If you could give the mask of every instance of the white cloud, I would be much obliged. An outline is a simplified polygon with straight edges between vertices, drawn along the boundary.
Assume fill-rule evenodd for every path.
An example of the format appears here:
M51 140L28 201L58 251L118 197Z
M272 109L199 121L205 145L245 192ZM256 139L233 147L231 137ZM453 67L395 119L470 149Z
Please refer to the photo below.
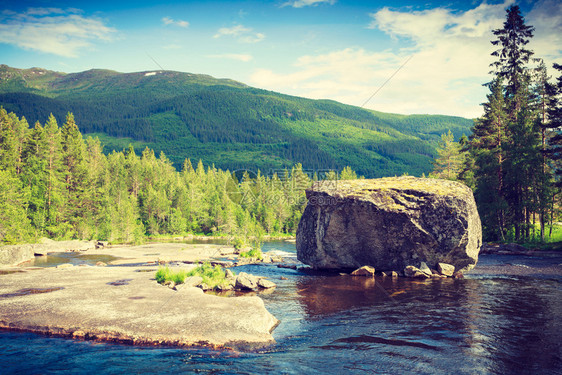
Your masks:
M253 29L246 27L242 25L236 25L231 27L226 27L220 28L214 36L214 38L220 38L225 36L237 38L238 41L242 43L256 43L261 41L265 39L265 34L261 33L254 33Z
M164 17L163 16L162 21L164 24L165 25L175 25L181 27L186 28L190 25L189 22L182 20L175 20L169 17Z
M308 6L317 6L317 5L326 3L327 4L332 5L336 3L336 0L295 0L291 1L287 1L280 6L282 7L290 6L296 8L300 8Z
M66 57L77 57L81 49L92 46L94 41L111 41L111 36L116 30L105 25L103 21L94 17L85 17L79 14L79 10L74 9L42 8L29 8L26 12L20 13L5 11L0 15L0 43L12 44L24 49L34 50Z
M253 58L253 56L246 54L221 54L217 55L211 55L207 57L214 58L223 59L227 59L245 62L250 62Z
M331 52L327 54L302 56L292 66L293 72L283 74L263 69L256 71L251 78L251 84L279 91L315 98L328 98L354 105L362 105L412 55L411 59L378 93L365 107L387 112L404 113L436 113L475 117L482 114L480 103L484 101L487 90L481 85L490 80L489 65L494 59L489 55L494 49L490 42L493 38L492 30L502 27L505 17L505 9L513 0L507 0L504 4L493 5L484 3L468 11L460 12L439 8L416 12L400 12L385 8L371 14L372 22L368 27L381 30L400 43L401 47L394 50L375 52L356 47ZM528 46L535 51L537 57L550 56L559 60L562 55L560 49L562 31L560 27L562 12L558 3L550 0L537 3L528 17L527 24L535 25L536 33Z

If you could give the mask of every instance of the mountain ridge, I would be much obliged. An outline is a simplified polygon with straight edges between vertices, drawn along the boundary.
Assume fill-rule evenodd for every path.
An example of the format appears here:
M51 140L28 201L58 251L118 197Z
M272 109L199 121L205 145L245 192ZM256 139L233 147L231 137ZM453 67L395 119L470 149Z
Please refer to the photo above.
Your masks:
M364 109L329 100L313 100L252 87L237 81L205 75L161 70L127 73L96 69L75 73L62 73L39 68L19 69L0 64L0 104L7 110L26 117L31 125L36 121L44 122L50 112L62 123L67 112L72 112L83 133L105 134L105 145L122 147L128 141L162 151L179 167L185 158L202 159L205 164L233 170L242 168L268 170L286 168L300 161L306 169L339 169L348 166L367 177L380 177L405 173L419 175L430 171L436 144L441 134L450 130L458 137L463 134L469 134L473 121L456 116L436 115L399 115Z

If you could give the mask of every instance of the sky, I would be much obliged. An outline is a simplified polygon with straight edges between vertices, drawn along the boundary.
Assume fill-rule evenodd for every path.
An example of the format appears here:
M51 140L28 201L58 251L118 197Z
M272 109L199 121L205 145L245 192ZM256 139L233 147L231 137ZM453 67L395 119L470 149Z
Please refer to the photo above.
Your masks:
M108 69L125 72L172 70L233 79L254 87L314 99L328 99L385 112L405 114L443 114L473 118L481 116L487 90L482 85L490 80L492 30L502 27L508 5L519 4L527 25L535 26L535 35L527 46L551 68L553 62L562 63L562 2L556 0L448 1L361 1L327 0L169 1L164 4L150 0L125 1L10 0L2 2L0 14L0 63L19 68L37 67L69 73L94 69Z

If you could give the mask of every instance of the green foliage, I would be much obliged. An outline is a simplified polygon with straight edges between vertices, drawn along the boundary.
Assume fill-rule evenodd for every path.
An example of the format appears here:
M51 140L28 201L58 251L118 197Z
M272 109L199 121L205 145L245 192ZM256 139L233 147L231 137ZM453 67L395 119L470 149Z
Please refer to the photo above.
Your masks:
M461 144L454 142L454 135L450 131L446 134L442 134L440 142L439 142L437 151L438 155L434 162L434 169L430 176L431 177L452 180L457 180L460 172L461 172L464 156L461 152Z
M502 28L492 32L498 38L491 43L499 48L491 54L497 58L491 65L495 68L493 80L487 85L490 90L484 108L484 115L475 121L470 141L465 147L471 155L466 160L463 174L475 188L475 196L483 226L484 240L528 242L535 238L535 221L539 220L540 240L545 242L545 228L548 220L552 224L556 191L554 187L551 167L545 157L548 153L546 149L547 132L558 129L555 116L549 119L546 114L557 106L553 99L556 94L550 90L545 66L539 66L539 74L532 75L530 64L533 52L526 47L533 34L533 27L526 25L517 5L512 5L507 10L506 20ZM465 173L468 168L473 168L474 174Z
M244 246L246 242L241 238L240 237L236 237L232 242L232 246L237 250L239 250Z
M252 248L252 249L245 252L241 252L239 255L240 257L247 258L252 258L260 260L263 259L263 254L260 248Z
M218 265L213 266L208 262L204 262L204 263L191 270L187 274L187 276L200 276L203 280L202 282L212 289L218 286L223 286L227 285L229 281L226 278L224 270Z
M184 283L186 278L189 276L187 271L183 270L173 271L167 266L163 267L160 267L155 274L155 278L158 283L162 284L169 281L174 282L176 285Z
M27 200L29 196L29 190L23 186L19 180L8 171L0 169L0 198L0 243L9 244L20 243L28 241L32 238L32 230L31 223L26 214L27 204Z
M163 151L178 168L188 158L231 171L243 169L267 171L288 169L300 162L305 170L342 169L348 165L359 174L369 177L380 177L405 173L418 176L431 170L431 161L435 155L435 144L441 133L450 129L457 138L468 132L472 121L458 117L421 115L407 116L381 113L326 100L310 100L257 89L229 80L220 80L207 76L165 71L149 76L139 73L124 74L103 70L92 70L80 73L64 74L45 71L41 74L33 74L33 70L20 70L1 65L0 74L8 74L13 80L4 80L0 85L0 105L14 112L25 115L31 123L44 120L50 113L62 119L70 107L83 132L99 136L106 148L106 153L126 148L130 142L140 151L147 146L158 152ZM18 76L24 84L19 86Z

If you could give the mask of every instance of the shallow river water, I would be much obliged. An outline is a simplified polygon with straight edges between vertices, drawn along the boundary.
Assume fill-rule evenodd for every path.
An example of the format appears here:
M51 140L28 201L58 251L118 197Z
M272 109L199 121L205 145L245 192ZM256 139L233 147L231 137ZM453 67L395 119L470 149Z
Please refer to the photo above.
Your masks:
M383 278L368 279L326 274L305 273L272 265L248 265L235 270L267 276L279 286L271 295L261 295L269 311L282 321L273 334L278 344L262 352L248 353L203 349L145 348L48 337L32 334L0 331L0 373L42 374L47 373L73 373L120 374L124 373L299 374L333 373L342 374L562 374L562 256L544 258L540 257L482 255L476 268L463 279L444 279L425 281ZM264 245L264 251L277 250L294 259L294 244L283 242L271 242Z

